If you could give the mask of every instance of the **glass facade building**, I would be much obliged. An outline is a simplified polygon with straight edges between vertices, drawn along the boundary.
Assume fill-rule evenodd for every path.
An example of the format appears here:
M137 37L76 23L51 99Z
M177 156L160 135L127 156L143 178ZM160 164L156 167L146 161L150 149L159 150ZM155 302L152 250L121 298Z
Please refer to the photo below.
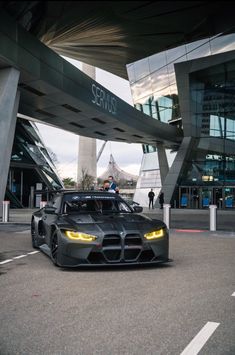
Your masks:
M61 189L63 185L56 171L56 168L48 152L41 139L36 126L33 122L18 118L17 121L12 152L5 199L10 200L11 204L11 207L40 207L40 201L47 198L46 193L40 193L36 190L46 190Z
M176 182L174 192L171 199L171 203L174 207L201 208L208 207L209 204L216 204L220 208L235 208L235 55L227 56L235 50L235 34L221 35L181 46L152 56L131 64L127 66L133 99L136 108L149 116L162 122L182 128L185 137L193 137L193 144L184 158L184 163ZM144 156L137 188L146 196L150 188L154 188L157 195L161 188L164 190L164 179L159 183L160 170L159 163L158 146L148 146L143 146ZM182 84L183 63L188 70L184 84ZM156 184L153 179L146 184L146 178L143 178L148 175L155 176ZM177 155L180 145L175 152L167 153L168 157ZM203 58L211 61L211 65L205 65ZM214 59L219 54L224 56L223 60ZM184 100L189 102L186 110ZM177 76L177 64L180 72Z

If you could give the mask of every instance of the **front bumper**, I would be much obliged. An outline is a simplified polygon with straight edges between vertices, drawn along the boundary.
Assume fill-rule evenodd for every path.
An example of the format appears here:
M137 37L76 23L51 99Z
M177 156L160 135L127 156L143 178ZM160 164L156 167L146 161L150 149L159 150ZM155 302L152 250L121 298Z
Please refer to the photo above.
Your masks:
M167 232L165 236L154 241L145 241L139 234L127 234L121 238L119 235L109 235L100 237L99 236L95 242L86 243L78 241L70 240L62 233L61 234L59 244L57 261L59 266L67 267L90 266L125 265L156 264L169 262L169 237Z

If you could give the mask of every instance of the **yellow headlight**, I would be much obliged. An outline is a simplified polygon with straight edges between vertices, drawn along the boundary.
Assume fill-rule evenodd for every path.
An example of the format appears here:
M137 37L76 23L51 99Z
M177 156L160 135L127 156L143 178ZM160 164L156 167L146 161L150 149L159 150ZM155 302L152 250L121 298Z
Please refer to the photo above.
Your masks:
M72 231L65 231L65 235L70 239L74 240L78 240L82 241L89 242L96 240L97 237L95 236L84 233Z
M165 231L162 227L162 229L160 229L156 231L150 232L152 233L147 233L143 236L148 240L152 240L157 239L163 237L164 237L165 233Z

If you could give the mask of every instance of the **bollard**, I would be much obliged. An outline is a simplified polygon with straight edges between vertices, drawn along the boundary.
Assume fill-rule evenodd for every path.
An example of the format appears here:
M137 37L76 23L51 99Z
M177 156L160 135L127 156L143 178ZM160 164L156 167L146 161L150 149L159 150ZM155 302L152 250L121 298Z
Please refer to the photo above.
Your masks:
M169 204L163 204L163 221L166 225L169 230L170 227L170 211L171 205Z
M3 204L2 222L9 222L9 213L10 201L4 201L2 202Z
M210 212L210 231L216 231L217 221L217 205L211 205L209 206Z

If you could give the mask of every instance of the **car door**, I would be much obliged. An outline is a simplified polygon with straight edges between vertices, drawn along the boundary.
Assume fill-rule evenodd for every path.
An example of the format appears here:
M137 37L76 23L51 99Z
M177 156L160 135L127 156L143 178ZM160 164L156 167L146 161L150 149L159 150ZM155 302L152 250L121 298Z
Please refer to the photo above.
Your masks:
M46 213L44 209L44 212L42 218L44 226L45 234L45 238L47 245L51 246L50 245L51 231L52 225L56 224L57 218L58 218L58 214L60 211L61 199L62 199L61 195L54 196L52 200L50 201L48 205L55 208L54 213Z

